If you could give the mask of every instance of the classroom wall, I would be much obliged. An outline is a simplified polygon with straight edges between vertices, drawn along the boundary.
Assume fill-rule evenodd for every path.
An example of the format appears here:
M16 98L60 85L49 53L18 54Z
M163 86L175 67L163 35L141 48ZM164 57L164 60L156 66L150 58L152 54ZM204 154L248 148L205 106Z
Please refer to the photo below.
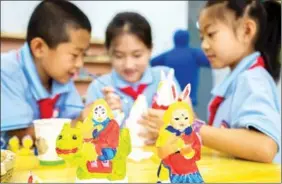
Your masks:
M174 32L177 28L187 29L188 11L187 1L72 1L78 6L88 15L93 27L93 31L92 36L102 39L104 39L104 35L107 25L116 12L125 11L135 11L140 13L146 17L151 24L153 32L154 44L153 56L173 47L172 36ZM1 31L4 31L14 33L22 33L26 31L28 20L34 8L39 2L37 1L1 1Z
M92 36L97 38L104 39L104 33L107 25L112 17L119 11L137 11L146 17L151 24L153 32L154 42L153 56L173 47L172 35L177 28L188 29L188 24L191 32L191 46L200 47L200 43L199 36L195 27L195 24L198 16L199 10L205 2L201 1L175 1L72 1L78 6L88 15L93 27ZM1 1L1 31L12 33L23 33L26 31L28 20L34 8L40 1ZM201 77L199 89L199 106L197 110L202 118L206 120L206 106L210 97L210 93L209 90L216 84L220 83L229 72L229 69L217 70L202 69L200 75ZM281 81L278 87L278 93L281 94ZM211 77L211 76L213 76L213 81Z

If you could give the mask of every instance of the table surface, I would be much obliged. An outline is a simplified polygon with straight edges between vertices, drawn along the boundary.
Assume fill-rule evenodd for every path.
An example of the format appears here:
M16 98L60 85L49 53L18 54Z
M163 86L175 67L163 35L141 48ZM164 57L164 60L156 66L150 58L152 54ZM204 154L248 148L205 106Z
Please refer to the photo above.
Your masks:
M281 164L269 164L259 163L236 159L225 154L203 147L202 150L202 156L201 160L197 162L201 175L206 183L215 182L266 182L274 182L281 183ZM40 166L38 159L34 156L18 156L16 161L15 168L11 182L27 182L28 174L30 170L44 181L42 182L75 182L76 178L75 174L76 170L74 167L69 167L65 164L54 166ZM127 170L128 182L137 182L142 183L144 182L155 183L157 179L156 175L160 160L157 157L155 153L151 158L136 162L132 160L128 160L127 165ZM143 151L150 151L156 153L155 147L144 147Z

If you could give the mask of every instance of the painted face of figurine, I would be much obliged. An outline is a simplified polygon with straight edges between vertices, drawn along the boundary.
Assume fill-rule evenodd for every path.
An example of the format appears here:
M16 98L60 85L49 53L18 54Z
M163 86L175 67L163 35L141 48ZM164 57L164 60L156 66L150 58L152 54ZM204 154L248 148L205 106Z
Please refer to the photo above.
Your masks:
M177 109L179 110L175 110L172 114L171 120L171 124L174 128L178 130L183 131L189 126L190 126L190 118L192 117L189 117L189 113L187 109Z
M78 122L75 127L71 127L70 123L65 123L61 131L56 140L56 151L59 157L68 160L72 159L74 155L79 155L79 152L81 149L83 141L83 139L81 131L82 123L80 122Z
M107 113L107 109L102 105L97 105L93 110L93 119L98 122L102 122L106 120L108 116Z

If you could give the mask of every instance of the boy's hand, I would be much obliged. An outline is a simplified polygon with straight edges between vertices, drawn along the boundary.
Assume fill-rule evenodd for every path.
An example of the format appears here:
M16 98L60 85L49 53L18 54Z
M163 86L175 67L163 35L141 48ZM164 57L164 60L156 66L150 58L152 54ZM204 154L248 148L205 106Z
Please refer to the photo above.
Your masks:
M115 92L114 88L110 86L106 86L108 87L104 87L102 90L104 97L109 106L112 110L122 110L122 104L121 99Z

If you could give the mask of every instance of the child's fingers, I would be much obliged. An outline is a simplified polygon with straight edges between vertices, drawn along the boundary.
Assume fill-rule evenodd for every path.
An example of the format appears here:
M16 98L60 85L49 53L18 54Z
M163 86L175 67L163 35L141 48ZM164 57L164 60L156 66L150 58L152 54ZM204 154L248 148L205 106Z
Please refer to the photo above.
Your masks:
M119 109L121 109L121 103L117 100L112 100L114 99L107 101L107 102L109 106L112 110Z
M155 122L153 121L158 119L155 117L149 116L149 114L147 113L143 113L140 120L145 120L140 123L144 123L148 124L146 123L154 124L156 124L151 122ZM144 122L145 121L147 122Z
M147 128L155 129L158 130L158 125L157 127L156 123L153 122L148 119L142 117L139 121L138 119L138 123L141 124Z
M150 132L150 133L157 134L159 133L159 129L151 126L146 126L146 128L145 126L146 130Z
M120 103L120 99L117 97L105 97L105 99L109 105L110 104Z
M93 103L91 103L85 106L85 107L81 112L79 118L71 122L71 127L74 127L76 124L78 120L83 121L84 121L84 120L88 115L91 111L91 110Z
M71 123L71 128L75 128L77 123L77 121L72 120Z
M149 131L145 133L144 132L137 134L141 137L144 138L148 141L149 140L153 140L157 139L158 135L158 133L156 132L151 132Z
M121 101L120 97L116 94L112 93L108 93L108 94L104 96L105 99L108 104L121 103Z
M107 95L109 93L114 93L115 91L113 87L111 86L107 86L103 88L102 91L104 95Z
M143 113L141 117L141 119L149 121L150 119L150 118L147 113Z
M105 99L108 103L112 101L120 101L121 100L119 96L117 94L110 92L112 93L108 93L105 95L104 96Z
M153 136L147 132L148 133L139 133L138 136L139 136L146 139L151 139Z
M147 112L148 116L154 117L158 117L158 110L150 108L149 108Z
M151 146L155 145L156 141L156 139L152 139L154 140L146 140L145 143L146 145Z
M146 130L152 133L157 134L159 133L159 129L157 125L156 127L156 124L146 119L140 118L142 119L138 120L138 123L142 125Z
M123 108L122 107L122 105L121 100L119 96L115 94L112 94L105 96L105 99L109 106L112 110L119 109Z
M141 120L140 124L145 124L147 126L152 126L150 127L157 129L161 129L159 128L163 125L163 121L160 117L156 116L153 117L148 115L146 112L145 114L143 114L140 120Z
M113 103L115 104L109 104L109 107L113 110L120 109L121 111L122 107L121 104Z
M162 118L164 114L165 111L163 110L149 108L147 112L148 114L148 116L158 118Z

